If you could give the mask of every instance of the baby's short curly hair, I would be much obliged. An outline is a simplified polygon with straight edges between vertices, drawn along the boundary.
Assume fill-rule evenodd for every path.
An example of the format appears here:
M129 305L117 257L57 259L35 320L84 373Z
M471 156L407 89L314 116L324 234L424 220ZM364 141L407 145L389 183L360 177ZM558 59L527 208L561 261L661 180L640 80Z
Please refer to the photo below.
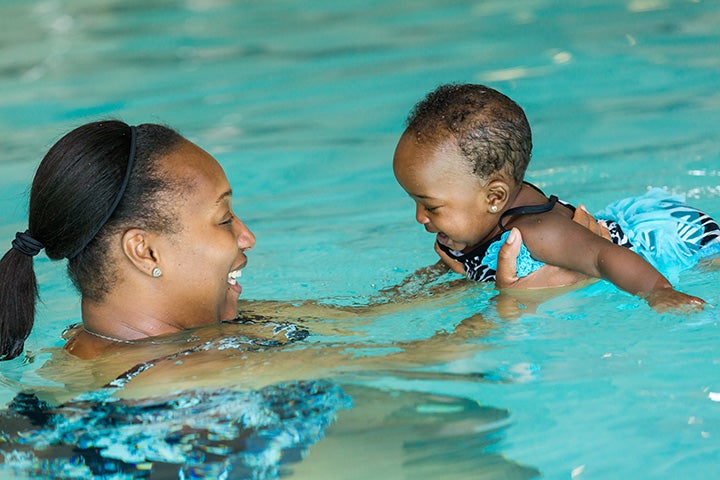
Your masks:
M408 117L406 133L413 135L420 143L440 143L449 135L456 139L458 147L478 177L486 179L497 172L503 172L512 177L518 184L522 181L531 156L532 140L530 127L522 108L508 97L493 89L482 85L468 84L459 85L449 84L438 87L415 106Z

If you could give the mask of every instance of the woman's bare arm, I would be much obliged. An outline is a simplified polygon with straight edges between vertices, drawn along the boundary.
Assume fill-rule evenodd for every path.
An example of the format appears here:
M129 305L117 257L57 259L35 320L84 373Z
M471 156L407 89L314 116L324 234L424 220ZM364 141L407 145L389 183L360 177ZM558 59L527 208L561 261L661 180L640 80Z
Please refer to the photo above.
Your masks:
M465 270L463 265L446 255L435 243L435 249L440 257L440 262L419 269L405 277L400 283L381 289L364 303L343 306L311 300L282 302L271 300L255 300L243 302L240 313L242 317L262 316L272 319L318 323L318 327L329 332L338 329L338 325L332 325L332 321L350 321L363 323L368 315L388 313L406 308L439 295L451 295L469 286L465 281L440 278L452 271L464 276ZM577 272L550 265L546 265L526 277L518 278L516 274L516 263L520 242L515 249L506 244L501 250L496 277L497 288L519 290L536 288L565 287L587 281L588 277ZM609 239L608 229L592 217L583 206L578 206L572 220L602 238ZM557 295L562 294L566 290L558 290ZM546 292L543 297L546 301L549 297Z
M228 348L223 339L232 338L231 325L223 325L218 340L218 347L197 349L185 356L172 356L165 360L153 361L151 367L140 371L121 389L117 389L116 396L126 398L140 398L194 388L258 388L278 382L353 375L357 372L364 374L419 368L466 358L485 348L474 340L485 337L494 327L493 323L485 320L480 314L475 314L456 325L438 324L436 333L428 338L387 343L369 342L329 342L319 338L312 342L305 341L272 348ZM107 364L108 368L117 376L117 365ZM235 326L238 334L242 335L241 326Z

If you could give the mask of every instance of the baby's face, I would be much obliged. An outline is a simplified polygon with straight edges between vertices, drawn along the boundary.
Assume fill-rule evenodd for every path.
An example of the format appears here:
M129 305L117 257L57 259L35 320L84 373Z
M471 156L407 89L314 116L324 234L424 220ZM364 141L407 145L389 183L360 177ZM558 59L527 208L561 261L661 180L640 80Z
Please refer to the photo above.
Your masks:
M393 166L396 179L402 187L416 203L416 219L429 232L437 234L438 241L452 249L460 251L477 245L488 239L496 229L497 215L491 213L492 199L488 199L488 193L477 176L473 174L468 164L459 151L454 139L450 138L437 144L418 143L414 136L406 133L401 137L395 152Z

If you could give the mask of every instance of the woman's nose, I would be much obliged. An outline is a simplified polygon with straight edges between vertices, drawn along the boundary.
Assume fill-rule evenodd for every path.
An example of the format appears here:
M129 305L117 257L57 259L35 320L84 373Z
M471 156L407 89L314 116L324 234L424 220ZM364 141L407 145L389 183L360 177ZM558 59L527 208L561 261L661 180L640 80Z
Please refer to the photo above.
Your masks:
M250 230L241 220L237 219L237 223L239 228L237 228L237 239L239 248L244 251L250 249L254 247L256 243L256 239L254 235Z

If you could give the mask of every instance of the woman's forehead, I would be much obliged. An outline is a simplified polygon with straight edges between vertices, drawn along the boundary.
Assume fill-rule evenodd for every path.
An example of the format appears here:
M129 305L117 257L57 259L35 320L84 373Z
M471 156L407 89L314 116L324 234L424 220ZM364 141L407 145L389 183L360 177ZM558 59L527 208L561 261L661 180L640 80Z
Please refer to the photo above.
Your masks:
M161 160L161 167L166 175L170 176L181 189L181 195L185 196L193 191L200 193L216 202L219 197L230 191L230 186L222 166L207 152L189 141L185 141Z
M188 176L192 178L200 177L215 178L220 178L227 181L224 170L214 157L204 150L191 142L187 141L183 141L178 147L169 153L163 162L163 166L168 174L180 176Z

